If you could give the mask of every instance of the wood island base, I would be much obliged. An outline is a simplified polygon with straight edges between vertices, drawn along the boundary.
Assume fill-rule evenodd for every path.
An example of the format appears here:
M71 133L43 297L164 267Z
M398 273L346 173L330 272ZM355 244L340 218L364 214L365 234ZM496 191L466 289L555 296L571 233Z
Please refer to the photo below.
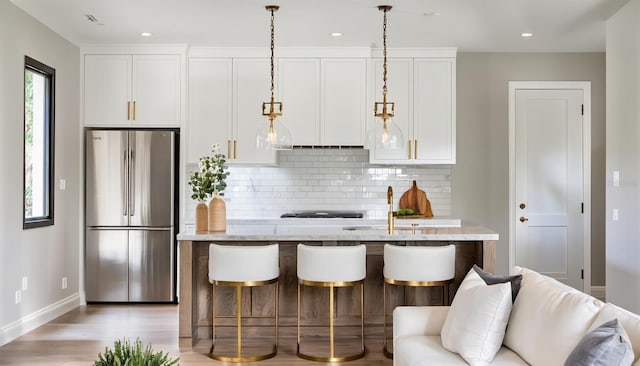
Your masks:
M201 339L212 339L212 306L211 301L212 287L208 280L208 265L209 245L213 240L179 240L179 347L191 348ZM367 244L367 275L364 288L365 308L365 338L383 338L383 249L385 242L317 241L303 243L311 245L342 245ZM280 242L279 313L280 340L291 338L295 343L297 316L296 248L299 242ZM474 241L438 241L437 240L392 242L398 245L439 245L454 244L456 248L456 265L454 281L449 291L450 301L467 272L476 264L495 274L496 240ZM301 305L301 332L304 337L328 336L328 292L320 288L304 288ZM335 299L335 316L336 334L358 334L360 330L359 288L338 288ZM399 305L443 305L444 291L440 288L417 288L390 286L386 289L389 309ZM245 315L274 315L274 292L269 288L245 288L242 296ZM235 316L236 304L233 289L217 288L216 313ZM260 337L272 336L273 324L264 319L249 319L243 331L250 335ZM217 322L217 339L236 340L235 317ZM259 241L247 242L215 240L217 244L240 245L260 245L274 242ZM392 317L387 317L388 325ZM387 331L392 332L389 325Z

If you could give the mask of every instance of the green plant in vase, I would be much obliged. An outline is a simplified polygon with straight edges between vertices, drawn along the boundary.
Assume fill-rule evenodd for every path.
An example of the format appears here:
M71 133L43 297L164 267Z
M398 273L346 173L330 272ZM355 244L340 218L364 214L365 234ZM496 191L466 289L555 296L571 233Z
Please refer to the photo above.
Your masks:
M212 155L201 157L198 164L198 170L193 173L190 178L188 184L191 186L192 192L191 198L200 202L196 208L196 232L217 231L224 231L226 228L226 211L220 212L219 207L212 212L212 204L219 206L222 204L224 210L224 202L219 196L223 196L226 188L226 179L229 174L226 164L226 156L220 152L220 145L214 144L212 148ZM203 213L206 206L204 202L210 197L213 197L208 208L208 225L206 224L207 220L203 218ZM219 224L212 223L212 218L215 222L215 217L211 218L212 214L216 216L224 215L224 229Z

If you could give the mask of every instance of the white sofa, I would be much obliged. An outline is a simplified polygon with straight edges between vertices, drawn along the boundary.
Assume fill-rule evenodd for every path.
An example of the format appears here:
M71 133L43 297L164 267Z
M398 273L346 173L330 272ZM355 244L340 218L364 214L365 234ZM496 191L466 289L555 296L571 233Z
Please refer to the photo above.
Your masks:
M490 365L509 365L562 366L571 352L586 333L612 318L617 318L629 337L635 357L633 365L640 366L640 316L632 313L608 303L604 303L590 296L569 287L555 280L524 268L515 267L512 274L523 274L520 291L513 304L502 346ZM441 340L441 331L449 310L446 306L404 306L395 308L393 315L394 366L446 365L450 366L467 364L462 357L443 348Z

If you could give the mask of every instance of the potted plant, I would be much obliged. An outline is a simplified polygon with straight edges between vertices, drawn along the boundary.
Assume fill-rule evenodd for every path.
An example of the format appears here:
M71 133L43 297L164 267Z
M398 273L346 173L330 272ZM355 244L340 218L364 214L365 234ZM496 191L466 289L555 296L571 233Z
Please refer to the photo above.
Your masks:
M113 350L107 347L104 352L98 354L98 359L94 362L93 366L119 366L123 365L132 366L169 366L178 365L179 359L171 359L167 353L153 351L150 344L144 348L141 341L138 337L133 344L124 338L124 341L118 340L115 341Z
M198 170L192 174L188 183L191 187L193 192L191 197L199 202L196 208L196 232L213 231L226 231L226 207L222 197L226 188L226 179L229 174L226 164L226 156L220 152L220 145L214 144L212 148L212 156L204 156L200 158L198 165ZM208 225L207 223L206 204L204 203L208 197L212 197L208 209Z

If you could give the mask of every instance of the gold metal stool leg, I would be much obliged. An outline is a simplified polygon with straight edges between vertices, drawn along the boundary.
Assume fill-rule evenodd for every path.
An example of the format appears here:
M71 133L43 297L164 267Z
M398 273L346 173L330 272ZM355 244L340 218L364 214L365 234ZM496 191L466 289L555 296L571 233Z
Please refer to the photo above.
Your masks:
M297 319L297 356L305 360L324 362L343 362L355 360L362 358L366 352L364 341L364 281L333 283L334 282L317 283L299 280L298 285L298 297L297 306L298 310ZM301 285L325 287L328 287L330 292L329 301L329 324L330 352L329 356L319 356L306 354L300 351L301 336L300 333L301 324L300 319ZM339 356L335 356L335 328L334 319L335 311L334 307L335 287L354 286L358 284L360 288L361 328L361 349L359 353L351 355Z
M388 350L387 339L387 319L388 315L386 309L386 291L387 283L383 281L383 354L388 358L393 359L393 354L392 352Z
M278 299L279 295L279 287L278 278L272 280L255 282L226 282L220 281L220 285L227 286L232 286L236 287L237 312L236 316L237 338L237 343L236 356L225 356L213 353L216 341L216 324L215 301L215 291L216 283L213 284L212 297L212 323L213 327L212 332L213 336L211 350L210 348L209 357L216 360L235 363L244 362L251 362L263 360L274 357L278 352L279 303ZM269 285L270 284L275 284L275 337L275 343L270 353L252 356L243 356L242 335L242 290L244 286L249 287ZM255 318L260 316L247 316L250 318Z

